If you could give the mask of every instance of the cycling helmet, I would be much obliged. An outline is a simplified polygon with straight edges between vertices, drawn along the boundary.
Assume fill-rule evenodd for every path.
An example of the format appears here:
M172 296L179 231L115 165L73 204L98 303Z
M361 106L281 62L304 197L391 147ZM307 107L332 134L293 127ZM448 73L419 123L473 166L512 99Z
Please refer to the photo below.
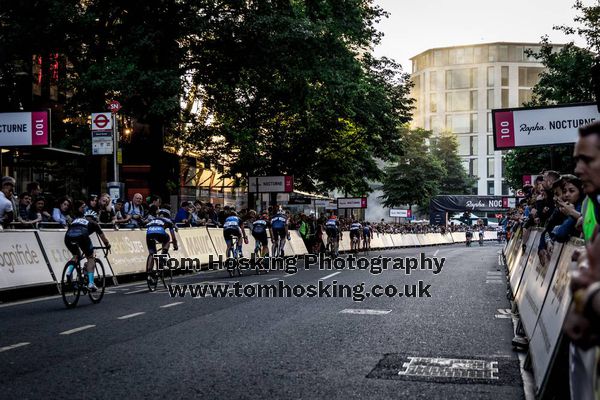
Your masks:
M231 209L229 215L232 216L238 216L238 214L235 210Z
M157 211L157 215L162 215L170 218L171 216L171 214L170 210L162 208Z
M87 218L92 218L97 221L98 219L98 214L93 210L87 210L86 212L85 210L84 217Z

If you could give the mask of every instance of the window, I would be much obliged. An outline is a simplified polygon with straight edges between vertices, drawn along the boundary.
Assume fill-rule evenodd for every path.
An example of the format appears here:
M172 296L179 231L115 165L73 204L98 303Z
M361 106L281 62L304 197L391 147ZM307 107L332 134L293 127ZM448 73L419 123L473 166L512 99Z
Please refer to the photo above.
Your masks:
M437 94L435 93L431 93L430 96L430 112L432 113L436 113L437 111Z
M460 91L456 92L446 92L446 112L461 111L465 111L476 110L477 106L477 91Z
M477 77L477 68L469 68L467 69L450 70L446 71L446 89L459 89L472 88L476 87Z
M487 154L490 155L494 155L494 144L493 137L492 135L488 135L487 138Z
M509 106L509 89L501 89L501 107L504 108L508 108Z
M502 195L509 195L509 188L507 182L503 180L502 183Z
M433 71L429 73L429 78L430 78L429 82L430 86L430 91L436 91L437 89L437 75L436 71Z
M501 165L501 175L502 177L506 176L506 172L505 163L504 164L502 157L499 161Z
M477 47L475 48L474 49L474 62L477 63L482 63L487 62L488 56L488 51L487 47Z
M478 153L478 137L476 136L471 136L470 139L471 154L469 155L477 155Z
M493 113L489 112L487 114L487 132L493 132L493 123L492 114Z
M488 89L487 92L487 109L493 109L494 107L494 89ZM488 129L489 131L489 128Z
M476 159L470 159L469 162L469 175L472 176L478 176L478 160Z
M504 62L505 61L509 61L508 52L508 46L506 45L501 45L499 46L498 47L498 61Z
M448 54L447 50L435 50L433 55L434 59L434 66L442 66L448 64Z
M521 106L531 101L532 99L532 90L528 89L519 89L519 105Z
M494 181L487 181L487 194L490 195L494 195Z
M461 156L472 156L477 155L478 140L477 136L457 136L458 146L458 154Z
M477 114L453 114L446 116L446 128L452 132L457 133L471 133L477 131Z
M433 131L437 132L441 131L443 127L442 128L441 122L439 117L434 115L435 116L430 116L429 123L430 121L430 124L429 129Z
M509 70L508 66L502 66L501 69L501 86L509 86Z
M487 70L487 86L489 87L494 86L495 79L494 78L494 67L488 67Z
M494 168L495 164L494 162L494 158L488 158L487 161L487 177L489 178L493 178L495 177Z
M524 61L525 54L524 52L524 48L521 46L516 46L514 51L515 53L515 61L519 62Z
M497 47L494 45L492 45L488 47L488 61L491 62L496 62L497 60Z
M518 67L519 83L519 87L533 87L538 81L539 74L543 71L543 68L527 67Z

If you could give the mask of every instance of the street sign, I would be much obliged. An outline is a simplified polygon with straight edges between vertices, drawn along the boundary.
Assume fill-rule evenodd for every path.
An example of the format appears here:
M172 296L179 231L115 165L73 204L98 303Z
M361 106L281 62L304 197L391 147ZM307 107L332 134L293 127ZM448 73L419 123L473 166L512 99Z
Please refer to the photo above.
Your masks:
M395 209L390 209L390 217L406 218L410 218L412 217L412 213L411 210Z
M363 208L367 208L367 198L365 197L361 197L359 198L338 198L337 201L337 208L340 209L359 208L359 209Z
M4 147L13 146L26 146L49 145L50 119L48 110L42 112L26 112L0 113L0 146Z
M267 176L263 177L249 177L249 192L254 193L273 193L271 192L280 193L289 193L293 191L293 176Z
M92 131L92 155L108 155L113 154L113 140L112 131Z
M121 108L121 107L120 103L116 100L110 101L108 109L114 114L118 112Z
M108 130L112 129L112 120L111 113L92 113L92 131L101 130Z
M554 144L573 143L577 141L579 128L592 122L600 120L600 115L595 104L574 104L568 105L543 107L500 109L492 111L495 150L500 150L518 147L550 145Z

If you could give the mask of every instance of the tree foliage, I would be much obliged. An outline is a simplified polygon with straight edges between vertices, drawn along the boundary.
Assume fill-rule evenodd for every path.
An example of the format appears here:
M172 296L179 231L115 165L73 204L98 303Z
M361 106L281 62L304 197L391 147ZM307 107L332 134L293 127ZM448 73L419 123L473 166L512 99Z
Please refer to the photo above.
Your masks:
M593 92L591 68L594 62L594 51L596 55L600 49L600 6L585 7L581 1L576 1L574 7L579 13L575 20L577 27L558 26L554 28L569 34L577 34L584 37L588 44L588 49L583 49L569 43L557 51L546 36L542 38L540 51L535 54L547 68L540 74L538 83L534 86L532 101L525 106L536 106L590 102L595 101ZM504 157L507 183L513 188L522 187L522 175L538 173L545 169L551 168L563 173L570 173L574 170L573 145L555 145L553 146L540 146L533 148L520 148L509 151Z
M387 14L370 0L301 0L273 1L227 0L216 2L208 0L136 0L125 2L110 0L50 0L45 2L28 1L7 3L0 14L0 95L3 109L7 111L46 106L42 104L27 104L15 82L34 82L32 56L39 55L47 63L49 53L60 55L60 87L65 95L54 111L60 114L53 121L53 133L62 132L64 141L78 142L89 135L87 115L104 109L108 100L118 99L123 107L120 114L138 122L136 138L147 136L152 149L162 146L160 139L165 131L177 147L189 147L201 151L206 162L235 176L295 174L295 183L302 189L340 189L351 194L362 194L368 190L367 181L379 179L382 173L374 160L389 160L402 151L400 126L410 120L409 78L393 60L373 57L368 50L381 39L374 25Z
M424 208L428 206L430 198L440 193L441 184L446 174L446 170L439 159L433 154L428 151L426 140L431 137L432 132L420 129L407 130L404 135L406 141L404 154L396 159L396 163L387 168L385 177L383 181L383 192L382 199L385 207L395 207L403 205L418 205Z
M431 154L439 160L444 167L445 173L443 178L440 183L439 194L445 194L465 195L469 193L471 187L475 184L476 179L468 176L462 164L461 158L458 154L458 143L456 135L447 132L441 134L439 137L432 139Z

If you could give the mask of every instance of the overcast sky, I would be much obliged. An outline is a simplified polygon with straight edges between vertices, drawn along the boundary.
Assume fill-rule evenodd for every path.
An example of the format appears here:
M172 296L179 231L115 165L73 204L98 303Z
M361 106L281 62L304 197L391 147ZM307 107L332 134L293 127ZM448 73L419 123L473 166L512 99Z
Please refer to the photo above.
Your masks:
M378 25L378 29L384 33L381 44L375 48L375 55L390 57L401 63L405 72L412 72L410 58L429 48L502 41L511 42L539 42L541 36L547 34L554 43L563 43L573 40L580 46L585 46L585 42L579 38L566 36L551 28L555 25L574 25L573 19L576 14L572 7L574 0L505 0L501 2L486 0L419 0L415 1L397 0L375 0L375 3L390 13L389 18L385 19ZM596 3L596 0L583 0L586 5Z

